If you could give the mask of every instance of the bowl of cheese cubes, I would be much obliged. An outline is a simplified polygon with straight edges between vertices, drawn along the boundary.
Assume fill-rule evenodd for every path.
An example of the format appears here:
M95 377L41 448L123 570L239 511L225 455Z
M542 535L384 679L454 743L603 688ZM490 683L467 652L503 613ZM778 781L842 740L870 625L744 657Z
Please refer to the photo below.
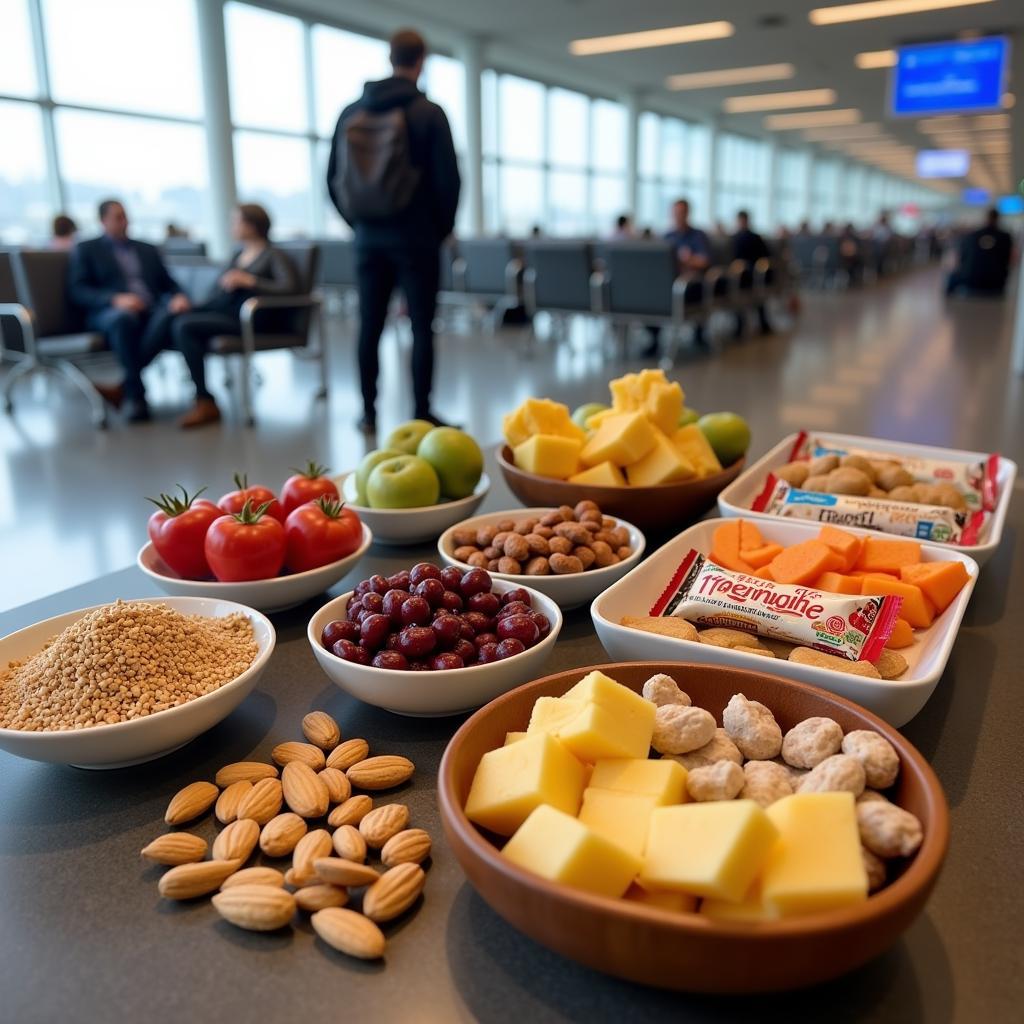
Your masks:
M447 747L439 772L439 800L446 837L473 886L497 913L538 943L592 968L639 983L690 992L737 993L779 991L817 984L857 968L890 947L922 911L940 871L948 843L948 809L940 784L924 757L897 731L861 707L825 691L760 672L676 662L631 662L576 669L531 682L493 701L466 721Z
M681 524L696 519L714 505L717 495L744 469L743 455L724 466L699 426L693 422L682 425L684 393L677 382L668 382L661 370L646 370L611 381L612 406L587 418L585 428L574 421L567 406L546 398L528 398L502 421L505 443L498 447L497 459L509 488L525 506L576 506L581 500L593 500L609 515L625 519L645 530L678 529Z

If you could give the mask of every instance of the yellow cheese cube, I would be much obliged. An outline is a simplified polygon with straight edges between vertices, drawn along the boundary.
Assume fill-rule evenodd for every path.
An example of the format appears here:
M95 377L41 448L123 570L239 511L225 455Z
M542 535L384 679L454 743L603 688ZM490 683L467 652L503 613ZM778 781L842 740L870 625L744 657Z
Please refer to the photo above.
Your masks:
M632 486L650 486L690 479L697 475L694 465L669 439L661 430L654 429L655 444L649 452L636 462L627 466L625 470L628 483Z
M533 811L503 848L502 853L513 862L550 880L611 897L620 897L628 888L640 865L640 859L593 831L573 817L550 806L542 805Z
M697 898L687 893L676 891L668 891L648 890L635 883L625 892L624 899L675 912L693 913L697 908Z
M656 808L651 815L645 856L640 878L645 887L682 890L705 898L710 897L740 902L759 873L779 833L763 810L752 800L717 801Z
M689 424L677 429L671 436L672 444L695 468L701 478L721 471L722 467L719 461L706 437L696 424Z
M552 697L540 697L535 701L527 729L527 735L544 733L556 736L561 728L576 717L583 710L584 702Z
M686 802L687 798L686 786L687 772L677 761L644 759L604 759L595 763L589 786L596 788L652 796L657 805L671 805Z
M595 486L626 486L627 481L621 469L608 460L581 472L575 474L568 479L571 483Z
M527 472L559 479L567 479L577 471L579 465L582 442L577 439L545 434L536 434L514 447L513 452L515 465Z
M616 681L598 670L594 670L582 678L568 690L562 699L592 701L605 706L623 717L638 717L643 721L649 721L653 724L656 708L638 693Z
M568 750L550 735L539 734L488 752L481 759L473 779L465 810L468 818L483 827L502 835L511 835L538 805L547 804L573 815L578 811L584 784L582 765Z
M766 813L778 832L779 838L770 853L761 878L764 904L783 917L832 909L864 901L867 897L868 884L862 858L853 795L848 792L799 793L782 799L769 807Z
M764 904L760 881L758 878L739 902L735 902L712 898L705 899L701 902L700 913L705 916L719 920L753 922L777 919L779 914Z
M549 399L528 398L521 406L524 423L530 434L547 434L566 437L582 441L586 433L572 420L569 408L565 405Z
M584 790L582 802L578 817L581 822L613 843L617 843L636 857L642 857L645 847L650 815L656 804L654 796L594 788L591 786Z
M609 460L619 466L625 466L635 462L648 453L655 444L655 430L641 412L627 412L605 418L583 448L580 457L585 466L594 466Z
M507 732L504 744L506 746L516 742L518 742L526 738L527 734L526 732L512 731L511 732Z
M653 731L653 717L648 723L637 717L622 717L606 707L592 702L581 702L579 712L557 727L556 737L568 750L582 761L593 762L603 758L637 758L648 754Z

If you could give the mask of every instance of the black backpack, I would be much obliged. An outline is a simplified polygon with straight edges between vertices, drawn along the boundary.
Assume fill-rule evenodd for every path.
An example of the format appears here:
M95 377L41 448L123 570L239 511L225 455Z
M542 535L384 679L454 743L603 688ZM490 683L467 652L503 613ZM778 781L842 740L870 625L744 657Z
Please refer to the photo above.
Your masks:
M404 107L395 107L382 113L358 109L346 119L338 143L334 189L348 217L354 220L384 219L400 213L409 205L420 179L420 171L411 164L408 128Z

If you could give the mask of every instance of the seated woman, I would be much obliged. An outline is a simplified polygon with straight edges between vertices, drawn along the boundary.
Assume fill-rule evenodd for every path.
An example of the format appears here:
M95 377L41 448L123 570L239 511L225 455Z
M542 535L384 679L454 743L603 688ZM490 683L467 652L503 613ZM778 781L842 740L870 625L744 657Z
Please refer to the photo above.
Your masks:
M179 421L182 428L196 427L220 420L220 412L206 385L204 358L210 339L222 335L241 335L240 310L245 301L253 296L295 294L299 289L298 276L289 258L269 242L271 219L263 207L257 204L240 204L235 211L232 223L232 235L240 245L208 298L192 310L175 318L172 328L175 347L183 354L196 390L196 405Z

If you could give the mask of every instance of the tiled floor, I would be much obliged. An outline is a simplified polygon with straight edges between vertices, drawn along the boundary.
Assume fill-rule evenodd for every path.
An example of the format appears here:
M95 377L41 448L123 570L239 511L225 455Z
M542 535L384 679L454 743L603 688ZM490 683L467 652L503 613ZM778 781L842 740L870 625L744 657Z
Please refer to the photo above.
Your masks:
M11 607L129 564L143 540L149 508L143 497L182 483L191 489L206 485L215 496L229 489L233 472L246 470L251 478L277 487L293 465L313 456L340 471L355 464L366 445L352 425L359 411L352 341L344 323L330 326L332 390L329 404L314 403L315 367L279 353L261 357L257 427L249 431L231 422L190 434L177 431L173 421L188 397L176 356L165 356L153 371L150 392L158 417L152 424L95 431L89 425L84 401L60 385L37 380L18 389L15 416L0 419L0 608ZM676 370L690 405L703 411L729 408L747 416L754 432L753 455L768 449L784 434L801 427L833 429L950 446L1001 451L1019 461L1024 455L1024 381L1008 370L1012 302L942 302L936 271L924 271L864 292L807 295L794 332L728 344L714 356L680 360ZM605 354L594 324L575 323L570 340L524 350L519 333L451 334L440 341L436 391L437 412L462 422L484 444L498 441L502 414L528 395L548 395L572 405L606 399L606 379L641 363ZM382 345L381 432L385 433L409 415L406 342L391 331Z

